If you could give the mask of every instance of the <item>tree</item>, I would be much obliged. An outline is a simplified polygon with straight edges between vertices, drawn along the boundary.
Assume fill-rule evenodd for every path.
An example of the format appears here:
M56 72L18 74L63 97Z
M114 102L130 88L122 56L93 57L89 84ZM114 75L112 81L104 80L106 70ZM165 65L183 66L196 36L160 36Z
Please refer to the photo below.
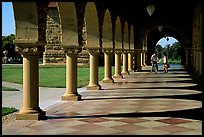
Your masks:
M175 42L171 47L169 44L163 49L166 53L167 52L169 60L170 59L175 60L176 59L177 60L181 58L181 50L180 43L179 42Z
M172 49L174 54L173 58L174 56L174 59L180 59L181 55L181 50L180 43L179 42L175 42L172 47Z
M7 36L3 36L2 38L2 54L5 50L8 51L7 57L11 58L15 61L18 59L22 59L21 55L20 53L15 51L15 46L13 41L15 40L15 35L13 34L11 34ZM3 56L1 57L4 57L4 54L1 55Z
M158 58L161 58L162 55L161 55L163 51L163 50L162 46L158 44L157 46L156 44L155 50L158 54Z

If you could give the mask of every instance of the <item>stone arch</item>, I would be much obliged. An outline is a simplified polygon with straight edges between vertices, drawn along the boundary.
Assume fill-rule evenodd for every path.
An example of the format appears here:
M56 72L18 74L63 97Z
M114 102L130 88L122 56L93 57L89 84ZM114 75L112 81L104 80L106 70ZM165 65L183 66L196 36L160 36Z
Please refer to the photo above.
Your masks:
M152 54L154 49L149 47L149 38L146 36L148 35L155 30L159 32L158 28L159 26L163 26L163 29L162 29L160 38L162 38L164 34L170 35L178 39L181 44L181 48L183 49L188 47L191 42L191 35L185 25L182 26L180 22L179 22L172 16L167 16L169 17L163 16L162 17L162 21L158 18L161 18L161 16L159 17L155 17L153 22L151 24L147 22L144 22L142 26L137 26L137 29L136 40L138 44L141 49L147 46L148 53L147 56L147 64L149 65L150 62L149 62L151 54ZM181 63L184 64L185 58L184 53L182 53L182 57ZM157 46L156 45L152 45L155 46ZM154 43L156 44L156 42ZM183 51L185 50L181 50Z
M79 45L78 40L78 33L77 16L76 12L75 3L73 2L58 2L59 13L60 15L61 25L62 31L61 42L62 40L61 46L64 48L70 48L77 47Z
M99 39L100 38L99 35L99 31L98 18L96 6L94 2L89 2L86 4L85 11L85 22L84 22L86 27L87 37L87 43L83 46L86 48L100 48Z
M14 17L15 21L16 32L16 36L15 43L18 43L18 46L22 47L21 43L26 43L26 42L41 45L40 43L42 43L43 47L46 42L45 36L46 30L46 18L45 18L47 15L47 4L49 3L44 3L28 2L24 2L20 3L16 2L13 2ZM29 45L32 46L32 45L33 44Z
M183 26L184 27L179 27L183 25L177 25L180 24L173 16L161 16L159 17L155 17L154 22L151 23L151 24L147 22L144 22L142 26L137 26L138 30L139 30L139 34L136 36L138 36L137 38L138 44L139 42L142 46L143 44L144 38L145 38L147 34L153 30L158 28L158 26L163 26L163 28L170 28L176 32L177 32L178 36L179 35L181 36L178 38L182 38L179 40L182 41L185 45L185 43L189 43L189 39L191 39L190 34L189 34L187 29ZM159 19L162 18L162 21Z
M158 27L155 27L151 29L152 30L147 33L147 64L150 65L150 58L153 53L154 52L157 41L165 36L171 36L177 39L181 44L182 45L184 45L180 48L184 48L185 44L184 41L184 37L183 39L182 35L177 29L170 26L163 26L163 27L162 31L164 31L164 34L163 32L159 32ZM182 62L183 62L185 58L183 57L184 53L182 53L181 56ZM161 58L161 53L160 56Z
M133 25L130 25L130 34L129 32L130 36L129 35L130 38L130 50L134 50L134 30Z
M104 20L103 25L102 37L103 39L103 48L113 48L113 34L112 23L110 11L107 9L105 12Z
M126 20L124 23L123 39L123 49L125 50L129 50L129 35L128 24Z
M122 51L122 32L121 25L121 21L119 16L117 16L115 24L115 31L114 35L115 45L115 49L121 49Z
M133 59L135 56L136 55L132 53L136 52L134 50L134 30L133 25L130 24L129 27L129 34L128 32L129 36L129 47L128 62L128 70L129 72L133 71Z

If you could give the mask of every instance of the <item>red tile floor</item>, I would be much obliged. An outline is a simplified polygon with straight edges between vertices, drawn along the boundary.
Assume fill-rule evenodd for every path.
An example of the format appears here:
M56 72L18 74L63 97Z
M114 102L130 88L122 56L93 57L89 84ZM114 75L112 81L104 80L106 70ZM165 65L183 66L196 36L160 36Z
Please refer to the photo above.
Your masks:
M191 78L182 68L182 66L175 66L170 68L169 73L165 74L161 71L157 74L151 73L149 67L145 67L142 72L130 72L130 75L124 75L124 79L114 79L115 83L104 83L100 82L102 90L89 91L85 90L79 92L82 96L82 101L62 101L52 106L46 111L47 119L38 121L32 120L16 120L2 125L2 134L5 135L202 135L202 121L199 115L200 115L202 107L202 102L200 98L202 92L196 89L196 84L193 83Z

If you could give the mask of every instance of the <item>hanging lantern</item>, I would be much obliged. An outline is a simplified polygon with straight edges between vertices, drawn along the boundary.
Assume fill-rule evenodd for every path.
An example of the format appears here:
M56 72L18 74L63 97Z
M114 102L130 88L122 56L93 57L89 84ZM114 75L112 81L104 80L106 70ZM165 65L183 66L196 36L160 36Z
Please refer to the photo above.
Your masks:
M163 28L163 26L158 26L158 30L161 32Z
M150 16L154 13L154 9L155 9L154 5L148 5L147 7L147 11Z

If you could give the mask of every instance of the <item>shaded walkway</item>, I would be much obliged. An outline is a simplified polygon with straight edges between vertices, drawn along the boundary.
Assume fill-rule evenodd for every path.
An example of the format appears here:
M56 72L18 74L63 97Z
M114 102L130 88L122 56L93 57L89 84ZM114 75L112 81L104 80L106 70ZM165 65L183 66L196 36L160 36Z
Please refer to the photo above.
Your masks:
M201 135L202 131L201 110L202 106L201 97L201 92L197 90L196 86L190 77L180 65L171 66L168 74L164 74L161 70L158 74L150 73L150 67L148 66L144 68L141 72L131 72L130 75L125 75L123 79L115 79L115 83L100 83L102 87L102 90L88 91L84 88L77 90L82 96L82 101L60 101L60 98L64 91L51 91L45 88L40 88L40 98L45 100L43 105L42 101L40 107L44 106L47 111L47 119L39 121L29 120L24 121L22 120L14 121L7 124L3 124L2 130L3 134L17 134L21 135L26 134L51 135L64 135L62 134L71 135L77 134L88 135L111 135L109 134L122 135L126 134L129 135L177 135ZM51 99L45 96L51 96L50 93L56 94L58 93L59 98L55 98ZM48 108L48 103L52 104ZM56 101L54 104L51 100Z

